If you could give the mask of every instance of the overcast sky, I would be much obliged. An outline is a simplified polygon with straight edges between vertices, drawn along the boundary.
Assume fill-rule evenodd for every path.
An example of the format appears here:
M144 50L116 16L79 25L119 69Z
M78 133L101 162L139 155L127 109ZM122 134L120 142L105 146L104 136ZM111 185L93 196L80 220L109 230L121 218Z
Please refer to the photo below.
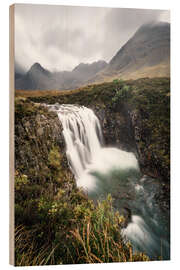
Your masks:
M44 67L52 71L71 70L80 63L90 63L94 61L101 60L109 61L142 24L153 20L170 22L170 16L169 11L159 10L108 8L77 7L63 6L41 5L15 4L15 59L17 68L28 70L33 63L38 62Z

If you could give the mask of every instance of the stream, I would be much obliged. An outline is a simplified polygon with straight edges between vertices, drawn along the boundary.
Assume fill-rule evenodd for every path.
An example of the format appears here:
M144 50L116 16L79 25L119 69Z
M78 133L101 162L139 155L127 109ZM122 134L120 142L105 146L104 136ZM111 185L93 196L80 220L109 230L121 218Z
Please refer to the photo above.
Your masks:
M96 200L100 200L105 198L109 192L114 200L114 208L124 215L127 220L126 226L122 229L122 233L125 239L130 240L133 246L133 251L145 252L153 261L161 257L164 260L170 260L170 229L169 214L161 209L156 199L161 188L161 184L159 180L141 174L139 169L138 162L134 154L129 152L123 151L117 148L109 147L105 146L101 129L100 122L92 110L83 106L73 105L62 105L56 104L48 106L50 110L56 111L63 127L63 134L66 145L66 154L70 168L74 175L78 187L82 187L88 194L89 198Z

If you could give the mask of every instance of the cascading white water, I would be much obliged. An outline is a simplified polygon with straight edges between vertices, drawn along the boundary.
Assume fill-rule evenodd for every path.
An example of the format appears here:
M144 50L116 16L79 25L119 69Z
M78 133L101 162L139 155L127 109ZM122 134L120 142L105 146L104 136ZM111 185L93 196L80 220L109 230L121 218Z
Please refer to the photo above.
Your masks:
M103 137L99 120L98 119L92 110L83 106L67 105L63 105L52 108L57 110L58 115L63 127L63 133L66 144L66 153L69 163L71 169L76 178L77 184L80 187L81 186L89 192L96 188L96 184L97 178L91 174L95 172L99 172L103 174L113 169L122 169L133 168L138 169L138 165L137 161L135 157L132 153L125 152L120 150L116 148L108 148L103 146Z
M63 133L66 145L66 153L69 165L75 177L78 186L83 188L87 191L89 196L94 198L98 198L102 195L106 196L110 192L115 200L116 207L120 210L128 204L132 214L131 219L127 227L122 230L123 235L131 241L135 250L144 251L153 258L162 255L161 250L165 259L169 259L169 234L164 232L165 225L161 217L161 211L153 200L154 195L158 189L157 183L150 178L144 181L145 178L140 179L139 169L137 159L133 153L126 152L116 148L103 146L103 137L100 124L98 119L92 110L83 106L71 105L62 105L56 104L47 106L52 110L56 111L63 127ZM127 197L127 193L130 193L130 198Z
M86 108L69 105L65 106L61 105L58 111L58 116L63 126L63 134L65 139L66 145L66 154L68 159L70 163L70 166L77 180L82 176L83 172L87 169L96 153L100 150L102 142L102 135L100 126L99 122L97 118L91 110Z

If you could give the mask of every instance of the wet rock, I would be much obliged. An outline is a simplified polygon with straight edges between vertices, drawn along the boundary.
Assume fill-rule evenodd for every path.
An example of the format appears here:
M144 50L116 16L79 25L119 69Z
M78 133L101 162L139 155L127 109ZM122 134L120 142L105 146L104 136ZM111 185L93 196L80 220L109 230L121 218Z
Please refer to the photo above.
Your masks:
M62 133L62 127L57 115L53 113L49 113L45 108L45 114L38 113L38 109L36 114L29 114L28 116L24 117L21 116L20 122L16 116L15 125L15 168L25 174L31 174L32 170L34 175L40 174L48 160L48 156L50 151L54 146L58 147L60 152L63 156L63 160L64 167L68 168L65 152L65 146L64 139Z
M129 116L127 108L123 106L119 106L118 110L114 111L109 107L103 107L91 106L90 108L94 111L100 121L102 129L105 142L105 145L115 146L118 147L123 150L135 152L136 151L136 147L134 137L134 132L131 125L131 120Z

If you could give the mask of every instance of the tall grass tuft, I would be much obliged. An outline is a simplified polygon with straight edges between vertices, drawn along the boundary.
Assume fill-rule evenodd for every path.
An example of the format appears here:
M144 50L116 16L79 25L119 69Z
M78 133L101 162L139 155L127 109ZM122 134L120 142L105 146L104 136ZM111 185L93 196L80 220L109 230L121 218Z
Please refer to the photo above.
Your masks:
M124 218L117 212L114 213L112 205L112 197L108 195L107 199L103 201L98 203L97 207L88 215L83 218L82 224L69 233L73 236L72 247L73 245L73 252L74 253L70 254L76 258L76 263L102 263L117 262L148 261L149 259L146 255L141 253L137 254L133 254L133 250L131 244L125 241L121 234L121 228L124 221Z
M89 208L85 208L85 204L77 204L74 209L74 214L71 220L72 223L64 226L63 237L59 235L63 234L60 227L59 229L57 224L55 232L48 235L47 231L43 238L42 238L37 227L28 229L28 227L21 226L17 226L15 232L15 245L16 265L20 266L37 265L70 264L93 263L127 262L140 261L147 261L150 259L143 253L134 254L133 249L130 243L125 241L121 234L121 229L124 219L119 213L113 211L112 203L112 199L110 195L108 195L107 199L98 203L97 205L89 204ZM53 214L55 215L59 215L58 211ZM51 219L52 222L57 219Z

